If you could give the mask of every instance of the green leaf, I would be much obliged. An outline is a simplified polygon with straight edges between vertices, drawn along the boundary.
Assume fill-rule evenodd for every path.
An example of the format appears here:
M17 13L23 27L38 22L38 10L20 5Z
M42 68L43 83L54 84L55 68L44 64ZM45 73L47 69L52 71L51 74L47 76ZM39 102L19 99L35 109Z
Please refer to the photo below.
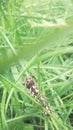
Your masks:
M43 29L42 33L40 35L36 40L37 41L33 41L33 43L24 45L25 46L19 47L21 48L17 50L16 53L18 55L13 54L13 52L10 54L11 55L6 57L3 53L1 60L2 59L0 62L0 72L1 72L14 63L18 62L20 59L25 58L23 59L27 60L31 59L34 55L36 55L42 51L44 49L48 47L49 48L54 46L61 45L69 44L69 40L68 37L70 38L69 36L73 34L73 16L72 16L66 20L66 24L65 26L63 25L56 26L52 27L50 27Z

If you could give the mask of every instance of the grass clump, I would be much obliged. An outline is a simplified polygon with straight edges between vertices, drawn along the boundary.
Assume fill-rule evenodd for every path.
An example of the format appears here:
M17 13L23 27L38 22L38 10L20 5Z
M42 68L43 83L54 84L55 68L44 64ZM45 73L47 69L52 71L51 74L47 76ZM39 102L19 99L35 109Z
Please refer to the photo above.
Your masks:
M70 0L68 2L68 4L65 0L59 1L61 0L54 0L50 1L46 0L39 0L41 1L35 0L36 1L30 0L21 0L19 1L15 0L6 2L5 0L0 2L0 14L1 18L0 25L0 78L0 130L21 130L19 129L26 130L65 130L73 130L73 118L72 120L73 114L73 8L72 10L73 2ZM28 75L32 76L35 81L35 85L38 87L39 93L34 99L30 93L25 84L25 79ZM52 112L47 115L43 114L48 112L41 102L39 102L40 95L45 95L47 104L50 104L50 109L51 107Z

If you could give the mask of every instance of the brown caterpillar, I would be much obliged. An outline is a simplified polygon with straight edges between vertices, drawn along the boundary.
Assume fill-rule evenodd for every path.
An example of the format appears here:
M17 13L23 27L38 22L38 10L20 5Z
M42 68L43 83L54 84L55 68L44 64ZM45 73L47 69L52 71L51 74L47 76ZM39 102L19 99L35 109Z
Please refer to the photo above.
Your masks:
M37 86L34 80L31 76L29 76L25 78L25 84L26 86L30 91L31 96L36 97L39 93L38 87ZM46 102L46 97L43 95L41 95L38 100L38 102L39 102L43 105L47 112L48 110L48 112L49 113L45 112L45 115L49 115L47 114L53 112L52 111L50 107Z

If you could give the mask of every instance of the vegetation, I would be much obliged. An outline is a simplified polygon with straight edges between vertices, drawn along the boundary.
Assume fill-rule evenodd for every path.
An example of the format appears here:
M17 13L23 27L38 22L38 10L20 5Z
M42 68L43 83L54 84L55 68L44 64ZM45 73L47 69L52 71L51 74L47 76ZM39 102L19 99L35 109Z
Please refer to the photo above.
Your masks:
M0 130L73 130L73 0L29 0L1 0L0 3ZM33 77L36 86L38 87L39 93L36 97L32 96L27 88L28 87L25 82L25 78L29 76ZM44 95L46 98L46 103L50 105L50 108L52 112L48 112L44 106L39 100L41 95Z

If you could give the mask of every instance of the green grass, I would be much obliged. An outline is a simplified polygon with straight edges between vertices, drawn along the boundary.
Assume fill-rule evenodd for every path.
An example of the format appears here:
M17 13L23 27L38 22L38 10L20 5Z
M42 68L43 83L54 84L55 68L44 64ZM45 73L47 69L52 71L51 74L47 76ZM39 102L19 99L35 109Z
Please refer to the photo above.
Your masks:
M1 17L0 24L0 130L30 130L72 130L73 128L73 2L70 0L68 2L65 0L59 1L61 0L21 0L19 1L15 0L11 0L7 2L5 0L0 2L0 19ZM29 94L29 90L26 88L25 81L25 77L29 75L33 76L38 87L39 91L39 95L35 99ZM46 96L46 100L47 104L50 104L52 111L47 117L42 113L47 111L42 104L38 102L38 97L43 94Z

